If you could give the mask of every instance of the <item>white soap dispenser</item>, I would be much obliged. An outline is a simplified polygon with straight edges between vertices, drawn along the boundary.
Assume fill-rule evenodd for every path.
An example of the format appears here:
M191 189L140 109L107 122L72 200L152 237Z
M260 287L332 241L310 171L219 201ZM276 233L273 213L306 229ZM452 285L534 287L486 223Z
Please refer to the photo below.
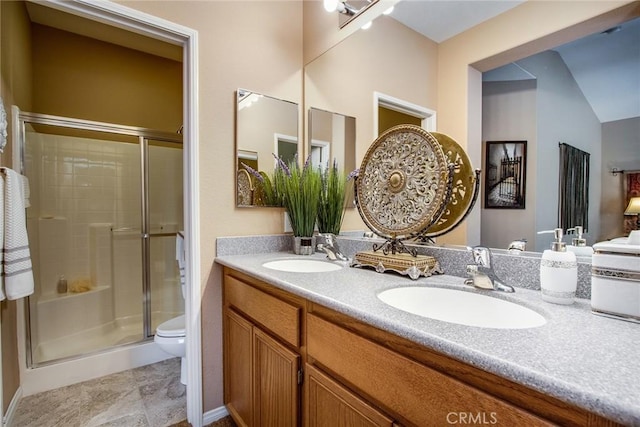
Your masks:
M553 230L541 231L537 234L554 233L554 241L551 246L551 248L544 251L541 259L540 272L540 279L542 298L545 301L558 304L572 304L574 300L577 287L577 262L575 253L566 250L566 244L562 241L563 235L563 231L560 227Z
M572 231L576 231L576 236L572 240L572 244L567 246L567 250L573 252L578 256L585 256L590 257L593 255L594 251L592 247L586 245L586 240L583 236L583 226L576 226L567 230L567 232Z

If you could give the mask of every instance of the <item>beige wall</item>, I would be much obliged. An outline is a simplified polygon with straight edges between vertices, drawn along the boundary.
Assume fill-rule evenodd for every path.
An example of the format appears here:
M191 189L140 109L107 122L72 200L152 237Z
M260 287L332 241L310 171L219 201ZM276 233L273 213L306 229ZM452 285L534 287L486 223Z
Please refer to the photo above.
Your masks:
M175 133L182 124L182 63L174 61L46 26L33 23L32 28L33 50L33 111L56 115L141 127Z
M0 43L2 47L0 51L0 72L1 82L0 91L8 117L11 116L10 109L13 104L23 105L25 109L31 107L31 64L29 55L24 54L30 51L31 42L28 18L23 3L2 1L0 5ZM17 302L4 300L0 305L0 311L2 362L2 393L3 401L1 414L5 412L20 384L18 364L17 337ZM9 119L8 142L1 156L1 165L11 167L12 146L11 137L12 126Z
M212 410L222 405L221 271L213 265L215 254L215 239L219 236L281 233L283 229L283 210L275 208L244 209L235 207L234 175L235 171L234 128L235 92L239 87L302 104L302 3L275 1L222 1L136 2L122 1L124 5L197 30L199 42L199 152L200 181L201 265L203 302L202 307L203 371L204 411Z

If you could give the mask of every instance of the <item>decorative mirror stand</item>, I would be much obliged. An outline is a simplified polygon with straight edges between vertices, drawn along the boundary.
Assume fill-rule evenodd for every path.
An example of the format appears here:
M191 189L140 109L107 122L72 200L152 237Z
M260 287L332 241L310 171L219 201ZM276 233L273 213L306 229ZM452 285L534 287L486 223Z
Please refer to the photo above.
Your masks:
M351 266L372 268L379 273L390 271L415 279L443 273L436 259L430 256L418 255L416 250L408 247L402 242L409 239L430 237L432 228L444 233L457 226L467 214L477 197L479 171L474 172L463 149L449 137L442 134L430 133L417 126L409 125L399 125L388 130L377 138L366 153L355 183L356 206L365 224L376 234L387 240L382 244L373 244L373 251L357 252Z

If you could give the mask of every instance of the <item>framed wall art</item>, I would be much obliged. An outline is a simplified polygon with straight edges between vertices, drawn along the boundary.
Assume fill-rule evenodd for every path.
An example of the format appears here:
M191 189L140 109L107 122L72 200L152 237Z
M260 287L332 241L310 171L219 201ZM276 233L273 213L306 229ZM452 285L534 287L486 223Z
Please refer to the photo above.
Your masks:
M524 209L526 196L526 155L527 141L486 141L485 146L485 183L484 187L485 203L485 208L513 209Z

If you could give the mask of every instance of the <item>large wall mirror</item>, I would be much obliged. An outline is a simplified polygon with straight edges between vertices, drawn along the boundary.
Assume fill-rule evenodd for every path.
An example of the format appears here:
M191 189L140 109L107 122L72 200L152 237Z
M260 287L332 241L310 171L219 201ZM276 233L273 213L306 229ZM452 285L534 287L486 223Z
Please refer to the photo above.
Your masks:
M271 176L275 166L274 154L287 163L296 159L299 151L298 136L298 123L299 111L297 103L275 98L245 89L238 89L236 100L236 202L238 207L265 206L272 206L266 199L262 190L261 174Z
M617 231L602 222L610 215L614 221L623 221L624 203L610 200L611 194L622 192L624 176L610 174L613 167L626 170L640 169L639 112L626 118L627 130L611 131L615 123L597 117L577 133L562 135L560 129L572 127L572 117L568 116L564 121L553 120L555 112L539 109L531 114L527 122L520 121L527 129L518 129L515 134L505 135L507 128L483 135L483 140L528 140L526 210L483 210L481 237L482 243L495 248L505 248L509 241L525 237L528 241L527 250L540 251L548 247L548 236L534 234L539 229L552 228L557 216L557 196L558 178L544 167L558 162L558 143L574 141L575 145L591 152L590 203L589 207L590 229L588 244L615 236ZM375 110L373 106L374 92L379 92L433 110L437 109L437 78L437 54L438 44L405 26L393 18L395 13L377 18L370 29L357 31L305 66L305 106L331 111L339 111L356 118L358 125L356 131L356 164L359 165L367 149L377 136ZM631 22L621 24L621 30L605 35L612 38L625 35L625 31L634 31L636 51L621 55L629 67L638 67L638 32L632 28L635 24ZM511 67L530 66L541 57L562 57L560 47L514 63ZM564 73L563 79L546 80L556 83L561 81L578 87L580 82L572 76L568 66L560 67L557 62L553 68ZM530 91L545 84L541 79L542 73L530 72L530 76L520 82ZM596 73L583 67L582 73L600 76L591 85L603 85L620 78L610 74ZM491 79L494 83L494 92L486 85L487 96L501 90L499 81L508 82L509 78L502 80L495 73ZM639 89L636 71L635 76L627 74L627 79L636 86L628 89L637 95ZM400 10L405 2L414 6L427 5L432 2L403 1L396 4L396 10ZM546 88L560 95L566 91L562 87ZM593 65L611 65L610 61L599 61L596 56ZM488 110L483 128L491 125ZM623 146L612 140L624 138L628 141ZM616 213L610 212L612 204L616 205ZM591 145L587 148L583 145L587 140ZM482 168L483 164L474 164L473 167ZM587 36L583 44L591 42ZM499 213L500 221L494 221Z

